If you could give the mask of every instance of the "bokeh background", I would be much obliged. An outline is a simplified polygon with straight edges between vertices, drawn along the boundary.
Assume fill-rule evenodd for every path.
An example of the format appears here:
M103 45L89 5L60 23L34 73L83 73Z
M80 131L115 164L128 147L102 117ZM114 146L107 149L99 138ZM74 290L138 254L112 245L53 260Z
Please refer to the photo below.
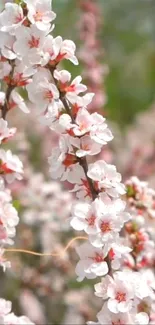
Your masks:
M121 172L124 180L132 175L136 175L155 186L155 46L155 0L53 0L53 7L57 15L54 36L60 35L67 39L72 39L77 45L80 66L76 67L66 61L62 67L70 70L73 76L81 74L91 87L97 92L99 100L93 108L99 110L107 119L116 138L102 154L102 158L117 165L117 169ZM50 154L52 148L57 142L57 136L39 124L33 112L27 116L18 111L10 113L9 117L10 125L17 127L18 131L16 137L11 143L11 149L19 155L24 163L25 173L23 181L15 184L12 188L14 199L14 205L18 210L21 220L17 233L16 247L46 252L53 250L58 251L64 247L68 240L77 234L70 231L69 222L70 211L74 198L68 191L68 184L61 185L51 180L48 171L47 158ZM76 282L75 267L78 258L75 251L76 242L64 256L53 258L40 258L27 255L14 254L8 255L12 262L12 269L5 274L0 274L0 295L12 301L14 311L18 314L24 313L37 324L84 324L87 320L94 319L96 312L100 307L100 299L94 297L93 290L93 281ZM92 52L86 51L87 46L92 46ZM81 24L85 18L85 25Z
M148 109L154 100L155 96L154 88L155 78L155 25L154 21L155 9L155 4L154 0L142 0L138 1L134 0L108 0L96 0L96 3L99 3L101 11L102 26L100 32L100 41L106 54L101 59L102 63L107 63L109 67L109 74L105 81L106 89L108 97L106 108L109 118L117 122L123 129L127 124L131 123L137 114ZM79 6L80 0L58 0L53 3L58 15L56 25L56 34L60 33L65 37L74 39L79 47L79 36L76 29L78 23L80 19Z

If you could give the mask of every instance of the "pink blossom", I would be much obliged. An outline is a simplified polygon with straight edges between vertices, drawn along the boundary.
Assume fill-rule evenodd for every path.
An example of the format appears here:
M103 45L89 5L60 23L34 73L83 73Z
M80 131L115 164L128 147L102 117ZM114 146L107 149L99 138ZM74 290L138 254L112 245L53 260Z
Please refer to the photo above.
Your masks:
M89 165L89 169L87 174L92 180L96 182L98 188L102 191L102 189L109 195L113 197L117 197L119 194L121 195L125 194L125 188L123 184L121 182L121 176L117 171L115 166L113 165L107 164L106 162L102 160L101 162L101 160Z
M102 276L108 273L108 266L105 260L104 260L107 254L107 252L106 251L101 249L95 248L89 243L85 243L75 249L77 252L80 258L80 260L77 265L75 270L77 275L78 275L78 281L82 281L86 276L89 280L90 279L96 278L96 276Z
M25 4L26 3L28 11L28 15L27 16L29 20L31 23L32 24L36 25L38 29L42 30L46 30L49 29L50 25L51 22L55 19L56 15L51 9L51 0L44 0L44 2L42 2L38 0L34 0L33 2L30 0L24 0Z
M5 4L5 9L0 14L0 30L4 32L9 32L10 34L14 34L16 29L23 23L24 19L23 11L20 5L16 5L18 4L8 2L8 3Z
M10 183L11 182L16 178L21 180L23 172L23 167L22 163L19 159L18 156L12 154L10 150L6 151L5 151L2 149L0 149L0 162L1 160L0 167L0 173L5 175L6 180Z

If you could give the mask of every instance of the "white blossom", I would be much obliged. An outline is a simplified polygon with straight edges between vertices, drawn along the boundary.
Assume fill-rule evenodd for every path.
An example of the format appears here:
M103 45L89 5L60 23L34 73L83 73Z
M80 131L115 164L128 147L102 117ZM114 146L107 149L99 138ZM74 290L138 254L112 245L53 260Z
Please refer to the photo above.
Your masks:
M90 243L85 243L80 246L76 248L76 250L80 258L80 260L77 265L75 270L77 275L78 275L78 281L82 281L86 276L89 280L90 279L96 278L96 276L102 276L108 273L108 266L106 261L104 260L107 254L107 252L101 249L97 249L93 247Z

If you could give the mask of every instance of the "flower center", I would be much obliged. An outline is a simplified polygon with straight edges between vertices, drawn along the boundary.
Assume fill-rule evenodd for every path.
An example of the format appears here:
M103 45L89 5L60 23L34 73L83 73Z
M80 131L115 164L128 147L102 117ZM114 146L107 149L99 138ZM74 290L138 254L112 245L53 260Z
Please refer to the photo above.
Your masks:
M39 38L35 38L33 35L30 40L28 42L29 47L32 48L38 48L40 40Z
M10 174L14 172L12 169L8 168L6 163L1 163L0 168L0 174Z
M95 215L92 215L88 218L86 218L86 222L87 221L89 226L94 226L96 218Z
M29 82L26 78L24 80L23 73L16 73L12 81L14 84L14 85L18 86L18 87L27 85Z
M20 14L16 16L15 19L15 24L17 24L22 21L23 18L21 14Z
M33 16L36 22L38 21L42 21L43 15L43 13L39 11L36 11L36 12Z
M44 95L44 99L47 99L52 100L53 98L53 94L51 90L47 90Z
M64 83L60 81L59 84L60 90L63 92L67 92L65 93L70 92L74 92L75 90L75 85L74 84L72 85L68 85L68 82L64 82Z
M75 156L70 154L66 154L66 156L63 162L63 164L67 167L68 167L74 164L75 162L76 164L76 157Z
M98 254L100 253L95 253L95 256L93 257L93 261L97 263L100 263L104 261L103 255Z
M103 221L100 226L101 231L104 233L111 231L111 227L110 222L105 222Z
M75 90L75 85L73 84L74 85L67 86L65 89L66 92L74 92Z
M119 303L122 302L126 301L126 293L118 292L117 293L115 298Z
M112 322L112 325L124 325L124 321L123 324L120 319L117 320Z
M82 131L86 129L87 129L88 126L86 122L81 122L79 125L79 130Z
M90 148L88 144L87 145L85 144L86 145L82 145L82 150L88 151L89 149L90 151Z

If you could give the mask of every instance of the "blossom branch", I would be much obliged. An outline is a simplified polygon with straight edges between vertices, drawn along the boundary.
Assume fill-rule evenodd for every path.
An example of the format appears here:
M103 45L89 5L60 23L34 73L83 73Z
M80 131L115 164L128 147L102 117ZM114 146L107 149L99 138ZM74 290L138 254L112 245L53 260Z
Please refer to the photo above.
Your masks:
M136 252L139 247L139 238L143 237L143 232L135 232L131 238L134 245L130 246L125 238L121 236L121 232L132 218L122 197L126 192L125 186L121 182L121 176L114 165L107 164L103 159L91 164L91 157L98 155L106 144L114 138L106 123L105 118L97 113L90 114L87 108L91 103L94 95L93 93L86 93L87 87L82 83L82 79L79 75L73 80L69 71L56 69L61 61L68 60L77 65L78 61L75 54L76 46L71 40L63 40L60 35L55 38L51 35L52 23L56 16L51 9L51 0L46 0L46 7L43 0L37 0L33 1L25 0L20 5L10 3L6 4L5 9L0 15L0 30L3 34L4 39L0 47L1 51L7 62L3 67L5 77L9 76L10 72L9 56L12 60L16 59L16 64L13 76L13 84L26 90L29 101L28 106L33 107L42 123L48 125L51 130L59 133L59 145L54 148L49 158L50 172L52 178L67 181L74 186L72 190L75 194L77 200L72 209L71 224L72 228L85 233L89 240L75 249L80 258L76 268L77 280L81 282L84 278L93 279L102 276L101 282L95 285L95 295L101 297L104 302L102 310L97 314L99 324L148 324L151 313L142 308L145 299L152 301L154 299L152 286L144 274L134 270L129 263L132 255L131 250ZM0 166L1 172L8 178L19 178L22 171L22 167L16 158L16 164L12 162L12 156L3 153ZM20 107L25 113L29 112L27 104L16 91L8 89L6 105L11 95L14 105ZM4 118L9 107L4 106ZM1 94L2 100L5 94Z
M70 106L66 98L65 99L65 95L61 90L59 86L58 80L54 77L54 72L56 68L53 68L49 67L51 73L56 86L57 86L60 96L60 98L63 104L67 114L71 117L72 122L75 123L75 120L72 114L72 111ZM97 197L97 191L95 189L92 181L91 178L88 177L88 166L86 158L84 157L81 158L77 157L77 160L83 169L87 180L89 185L90 190L92 195L93 200L95 200Z

